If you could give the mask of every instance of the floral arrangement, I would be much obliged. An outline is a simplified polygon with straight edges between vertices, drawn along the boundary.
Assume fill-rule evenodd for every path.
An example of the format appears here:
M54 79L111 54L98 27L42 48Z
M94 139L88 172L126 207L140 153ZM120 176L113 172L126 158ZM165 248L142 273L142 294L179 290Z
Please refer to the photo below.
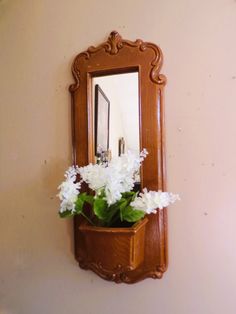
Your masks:
M141 193L133 191L135 183L135 177L139 171L141 164L148 154L145 148L138 156L130 151L116 158L114 158L106 164L90 164L84 167L72 166L65 173L65 180L58 188L60 191L58 195L61 201L59 212L60 217L70 217L76 215L82 215L93 225L110 227L111 226L122 226L122 224L133 223L139 221L147 214L156 213L158 208L160 210L179 199L179 196L171 193L159 191L148 191L145 187ZM90 192L80 192L83 183L86 183L90 189ZM92 211L89 216L87 213L88 203ZM77 176L81 178L77 183Z

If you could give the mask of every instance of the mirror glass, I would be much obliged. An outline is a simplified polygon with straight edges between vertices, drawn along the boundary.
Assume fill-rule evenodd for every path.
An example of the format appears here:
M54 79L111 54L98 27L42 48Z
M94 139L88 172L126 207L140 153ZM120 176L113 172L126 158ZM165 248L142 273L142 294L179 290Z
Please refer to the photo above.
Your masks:
M95 145L94 149L95 153L95 161L98 163L106 163L112 158L120 155L130 150L138 154L140 150L139 125L139 107L138 72L131 72L133 73L116 74L103 76L93 77L92 83L94 114L94 141Z
M96 162L103 158L105 159L115 157L130 150L139 153L139 112L138 89L138 72L131 73L119 74L96 77L93 78L92 82L94 110L94 131L95 154Z

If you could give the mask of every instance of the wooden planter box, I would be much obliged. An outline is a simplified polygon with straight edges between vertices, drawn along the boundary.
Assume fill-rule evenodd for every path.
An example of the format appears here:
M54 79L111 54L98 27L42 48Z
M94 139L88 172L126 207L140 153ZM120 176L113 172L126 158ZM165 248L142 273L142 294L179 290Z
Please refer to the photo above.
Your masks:
M83 234L86 248L88 264L93 265L113 274L117 274L126 271L132 270L138 267L143 262L144 258L145 229L148 219L146 218L128 228L115 228L95 227L90 225L85 221L78 227L82 234Z

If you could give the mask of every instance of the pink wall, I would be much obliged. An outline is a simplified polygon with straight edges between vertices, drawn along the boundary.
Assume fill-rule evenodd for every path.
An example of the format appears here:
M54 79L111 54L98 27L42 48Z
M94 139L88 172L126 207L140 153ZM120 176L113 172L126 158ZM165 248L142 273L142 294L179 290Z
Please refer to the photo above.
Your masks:
M236 230L235 226L236 216L235 187L236 175L235 148L236 128L236 43L235 39L236 21L236 2L232 0L199 1L189 0L153 0L87 1L83 0L57 1L1 0L0 5L0 32L1 120L0 125L1 159L0 264L0 314L40 314L44 313L73 314L147 313L152 314L236 314L236 301L234 296L236 289ZM118 285L103 281L92 273L79 270L73 256L72 223L57 217L58 201L55 197L57 185L63 177L63 171L70 163L70 98L67 88L72 81L70 66L74 56L92 44L97 44L104 40L112 29L118 30L126 39L140 38L160 44L165 57L163 72L168 78L166 93L167 163L169 191L180 192L182 201L169 209L169 247L170 263L168 272L161 281L148 280L132 286Z

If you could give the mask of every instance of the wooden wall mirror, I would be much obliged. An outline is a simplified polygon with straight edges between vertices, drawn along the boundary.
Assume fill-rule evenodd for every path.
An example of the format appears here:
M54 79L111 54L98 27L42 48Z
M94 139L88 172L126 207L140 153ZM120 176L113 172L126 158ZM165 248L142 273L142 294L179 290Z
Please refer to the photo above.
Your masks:
M140 151L145 147L150 153L143 164L141 172L137 177L137 188L146 187L151 190L165 190L164 125L163 91L166 81L165 76L160 74L163 58L160 48L154 44L140 40L133 41L125 40L114 30L105 42L96 47L90 47L84 52L77 55L72 66L72 71L75 81L70 87L72 102L73 150L74 163L83 166L94 162L98 159L116 156L128 149ZM83 218L76 217L74 226L75 236L75 254L80 267L94 271L103 278L117 282L133 283L148 278L161 278L167 267L168 258L167 253L167 212L165 208L154 215L149 214L144 242L144 260L134 269L124 268L109 270L100 263L91 261L85 239L78 227L83 223Z

